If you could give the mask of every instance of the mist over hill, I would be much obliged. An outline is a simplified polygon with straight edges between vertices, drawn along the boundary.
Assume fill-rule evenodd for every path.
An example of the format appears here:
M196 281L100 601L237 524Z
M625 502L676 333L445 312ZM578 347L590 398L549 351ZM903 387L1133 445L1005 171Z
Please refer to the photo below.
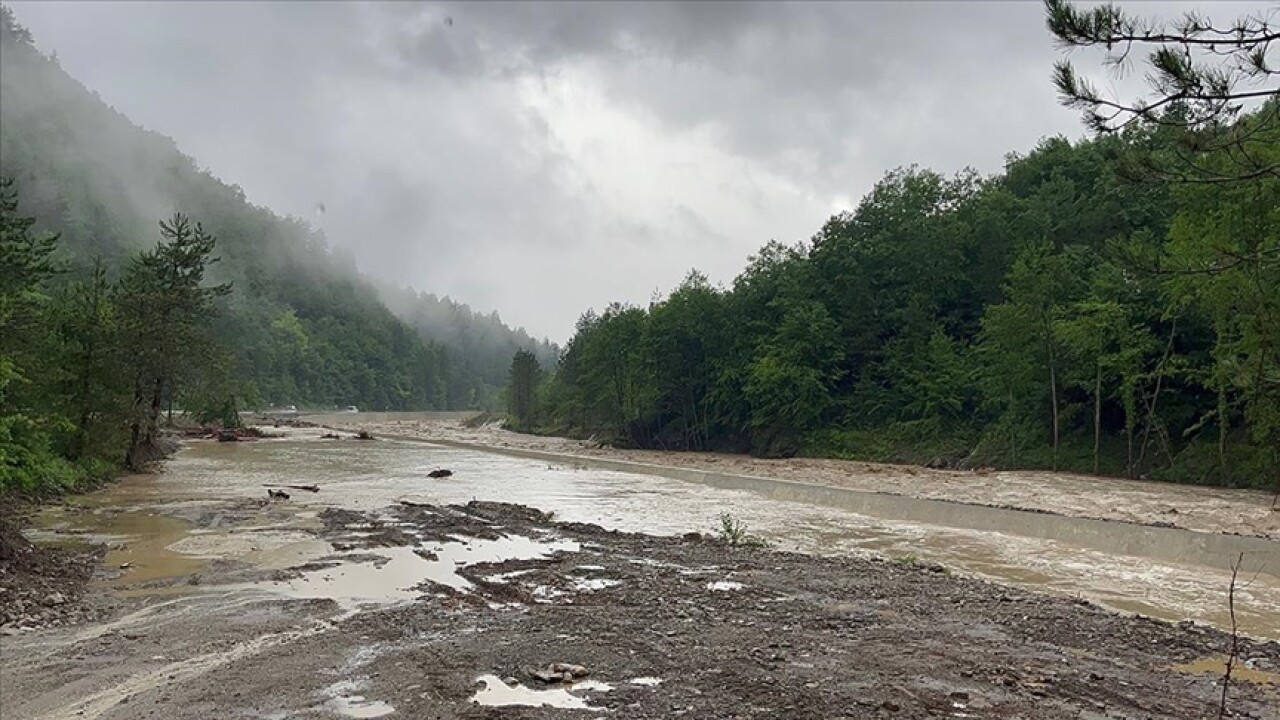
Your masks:
M20 214L35 218L35 229L59 234L60 254L75 278L100 257L114 277L133 253L157 242L157 221L181 211L218 239L209 280L232 283L232 294L222 299L217 334L233 348L236 375L246 383L252 404L291 404L322 407L354 404L372 409L460 409L492 406L515 349L528 348L548 363L555 361L555 347L503 324L496 313L484 315L450 299L403 289L381 292L377 283L357 272L355 257L301 218L283 216L250 201L240 187L213 176L165 136L136 125L63 70L54 57L41 53L30 33L16 24L6 9L0 34L0 176L15 179Z

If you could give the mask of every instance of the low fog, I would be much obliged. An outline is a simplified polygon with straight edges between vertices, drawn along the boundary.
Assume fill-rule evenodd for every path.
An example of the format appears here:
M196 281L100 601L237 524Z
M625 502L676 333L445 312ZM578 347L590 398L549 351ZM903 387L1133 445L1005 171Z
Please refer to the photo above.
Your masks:
M251 201L306 220L353 253L359 267L385 284L445 295L561 343L583 310L617 300L643 304L697 267L715 282L728 282L764 241L804 241L834 212L852 208L886 170L915 163L949 173L968 167L996 172L1010 148L1028 150L1048 134L1081 135L1079 117L1057 103L1048 73L1059 52L1050 42L1039 3L935 4L925 14L919 4L573 4L14 3L15 14L66 70L135 122L174 139L183 152L224 180L242 187ZM1141 12L1168 17L1195 5L1144 2ZM1214 3L1212 17L1233 18L1257 5Z

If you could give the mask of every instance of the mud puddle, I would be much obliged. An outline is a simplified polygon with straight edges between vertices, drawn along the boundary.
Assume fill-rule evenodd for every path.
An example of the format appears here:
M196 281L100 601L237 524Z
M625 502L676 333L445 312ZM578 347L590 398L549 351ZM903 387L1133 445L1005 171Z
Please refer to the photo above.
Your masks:
M1253 666L1257 662L1250 659L1244 659L1236 661L1231 670L1231 676L1232 682L1245 682L1273 687L1280 686L1280 672L1273 672L1259 669ZM1210 657L1179 665L1173 667L1173 671L1190 675L1204 675L1221 679L1226 673L1226 662L1224 657Z
M205 564L204 559L170 549L171 545L188 538L192 530L192 524L172 516L152 511L135 511L113 512L101 509L89 512L77 512L63 508L53 508L36 516L36 528L26 534L34 542L104 544L108 549L103 561L104 569L100 582L110 587L128 583L142 583L191 575L199 571Z
M384 701L367 699L361 692L359 684L352 681L341 681L325 688L324 692L329 698L324 707L344 717L364 719L381 717L395 712L395 707Z
M518 706L589 710L604 712L606 708L593 707L589 702L589 698L579 694L607 692L614 688L606 684L592 681L581 681L573 684L567 688L537 689L530 688L518 683L509 685L495 675L481 675L476 681L484 686L471 697L472 702L482 706Z
M523 536L507 535L495 539L459 538L452 542L436 543L428 542L410 546L363 549L335 555L338 565L305 572L299 578L271 585L265 588L294 598L332 599L348 612L366 606L391 604L411 600L425 593L444 588L459 592L468 592L474 588L472 582L460 575L459 570L475 565L510 561L543 559L560 552L575 552L580 549L578 543L566 540L537 541Z

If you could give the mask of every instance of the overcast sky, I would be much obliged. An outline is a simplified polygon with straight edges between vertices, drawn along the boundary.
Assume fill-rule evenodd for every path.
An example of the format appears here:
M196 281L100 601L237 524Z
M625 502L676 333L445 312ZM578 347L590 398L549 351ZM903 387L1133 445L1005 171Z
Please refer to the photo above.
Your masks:
M40 3L12 4L43 50L56 52L64 68L137 123L175 138L184 152L262 205L311 220L337 243L354 249L362 270L395 283L447 295L562 343L583 310L620 300L644 305L656 291L667 292L695 266L717 282L729 282L753 251L772 238L791 243L809 238L832 213L852 207L888 169L913 163L950 173L969 165L985 173L1000 170L1006 152L1030 150L1042 136L1082 136L1078 115L1059 106L1047 77L1056 57L1038 3L552 4L477 2L452 4L226 3ZM1211 18L1229 20L1266 4L1203 3ZM1140 3L1139 12L1170 16L1195 4Z

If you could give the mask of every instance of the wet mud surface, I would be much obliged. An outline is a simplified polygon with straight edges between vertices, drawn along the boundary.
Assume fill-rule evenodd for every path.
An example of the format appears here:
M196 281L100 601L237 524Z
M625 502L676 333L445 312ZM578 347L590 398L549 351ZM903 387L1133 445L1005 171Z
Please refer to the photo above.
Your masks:
M0 717L5 718L633 718L1216 718L1229 636L1202 624L1165 622L1109 610L1074 597L1080 589L1115 584L1116 607L1156 608L1169 620L1190 616L1224 626L1225 584L1217 569L1151 563L999 534L951 533L944 528L880 523L853 514L646 476L581 470L416 443L332 441L311 430L253 443L192 442L159 476L136 476L40 512L24 535L6 534L4 552L31 538L51 560L5 560L0 609L14 587L40 588L45 578L64 594L54 611L0 624ZM1256 639L1243 639L1228 694L1231 717L1280 720L1280 644L1256 638L1276 636L1273 575L1244 577L1237 598L1240 620ZM733 547L709 535L719 510L728 510L775 543L773 549ZM290 490L290 499L268 498L267 487L316 485L318 492ZM1026 582L1052 595L984 581L983 576ZM37 572L26 586L13 582L20 568Z
M767 460L738 455L710 453L682 453L604 448L577 440L517 434L492 425L471 428L456 420L418 419L407 413L399 420L394 413L383 413L377 422L367 422L356 416L322 416L308 419L343 427L367 429L377 435L391 435L509 449L521 449L822 484L856 490L1126 522L1156 526L1280 539L1280 507L1273 492L1192 486L1041 471L958 471L851 461L805 458Z
M286 503L246 500L213 507L194 503L168 508L200 537L230 528L242 546L234 557L113 578L95 594L113 597L110 620L4 637L2 716L90 718L556 718L601 716L627 718L1211 718L1217 715L1220 672L1230 639L1220 631L1117 614L1081 601L1032 593L960 577L927 562L827 557L732 546L706 535L654 537L563 521L523 506L488 502L303 513ZM1243 640L1229 702L1233 718L1280 718L1280 643ZM583 667L575 682L544 681L556 663Z
M59 625L80 621L94 614L81 600L87 582L94 574L106 548L85 544L68 544L60 546L36 546L19 531L28 521L27 508L11 498L0 499L0 566L0 636L11 635L27 628Z

